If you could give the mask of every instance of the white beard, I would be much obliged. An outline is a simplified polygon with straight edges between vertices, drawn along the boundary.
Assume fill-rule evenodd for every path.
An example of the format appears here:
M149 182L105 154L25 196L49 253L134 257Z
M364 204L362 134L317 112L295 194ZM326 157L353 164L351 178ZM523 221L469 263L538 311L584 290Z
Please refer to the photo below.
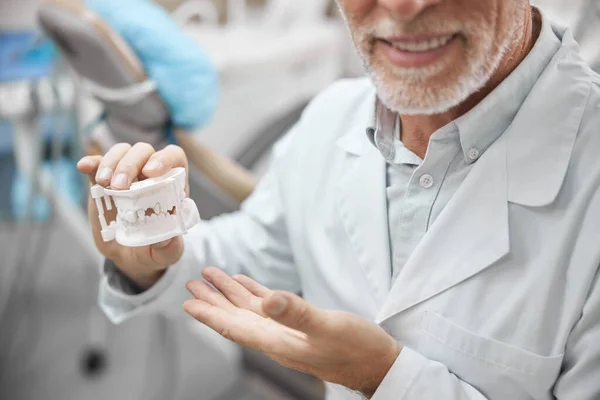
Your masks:
M486 85L497 70L500 64L517 39L524 28L524 21L518 18L518 23L512 23L512 28L506 35L502 43L494 45L494 38L487 30L482 28L476 22L459 28L449 27L444 30L439 26L448 24L441 22L437 25L437 30L447 32L460 30L466 33L468 38L477 38L479 46L467 49L466 58L467 62L463 72L456 78L442 87L434 87L427 81L432 77L438 76L448 66L438 62L433 66L421 68L404 68L394 67L388 63L384 66L370 64L370 56L360 45L360 39L372 36L375 31L378 36L386 36L386 31L391 36L396 28L393 21L383 20L375 27L355 33L358 38L359 43L355 42L357 51L382 103L389 109L402 115L429 115L443 113L457 106ZM347 18L342 12L350 30Z

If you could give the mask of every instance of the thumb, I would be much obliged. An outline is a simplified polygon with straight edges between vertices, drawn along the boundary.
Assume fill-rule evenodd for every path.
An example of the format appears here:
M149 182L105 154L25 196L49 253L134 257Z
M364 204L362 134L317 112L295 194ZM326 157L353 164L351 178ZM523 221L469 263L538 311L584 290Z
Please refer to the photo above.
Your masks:
M164 267L174 264L179 260L183 252L184 245L182 236L178 236L171 239L149 246L148 254L151 261L159 266Z
M324 331L327 320L326 311L316 308L298 296L288 292L278 291L274 291L263 300L263 310L268 317L288 327L305 333L311 335L315 335Z

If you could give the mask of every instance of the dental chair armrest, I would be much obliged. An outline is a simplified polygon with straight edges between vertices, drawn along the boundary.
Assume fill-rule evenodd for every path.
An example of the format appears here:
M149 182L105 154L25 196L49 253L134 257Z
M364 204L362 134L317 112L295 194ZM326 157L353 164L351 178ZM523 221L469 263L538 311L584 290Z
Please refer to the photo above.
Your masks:
M241 203L252 193L256 185L255 177L251 173L228 158L209 148L200 143L188 133L182 132L178 132L175 134L177 142L185 152L191 164L222 190L238 202Z

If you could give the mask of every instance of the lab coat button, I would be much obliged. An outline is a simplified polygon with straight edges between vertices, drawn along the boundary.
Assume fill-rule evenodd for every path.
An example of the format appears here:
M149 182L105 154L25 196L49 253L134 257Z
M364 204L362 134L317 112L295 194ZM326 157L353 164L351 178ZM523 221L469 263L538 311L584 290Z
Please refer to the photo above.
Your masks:
M430 188L432 185L433 187L433 177L429 174L423 174L420 178L420 185L424 188Z
M103 373L106 369L107 365L107 357L104 351L100 349L88 349L84 354L81 366L83 375L89 378L93 378L97 377Z
M474 147L468 150L468 158L472 161L474 161L478 159L480 155L480 153L478 149Z

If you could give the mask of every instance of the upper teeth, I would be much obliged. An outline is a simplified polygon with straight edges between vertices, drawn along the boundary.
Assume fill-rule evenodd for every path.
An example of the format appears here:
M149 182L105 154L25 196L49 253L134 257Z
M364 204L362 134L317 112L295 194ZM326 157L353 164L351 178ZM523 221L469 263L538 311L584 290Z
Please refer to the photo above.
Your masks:
M427 40L423 40L410 42L406 41L398 42L390 42L393 46L401 50L413 52L422 52L431 50L436 49L445 45L452 39L453 35L449 35L447 36L434 38Z

